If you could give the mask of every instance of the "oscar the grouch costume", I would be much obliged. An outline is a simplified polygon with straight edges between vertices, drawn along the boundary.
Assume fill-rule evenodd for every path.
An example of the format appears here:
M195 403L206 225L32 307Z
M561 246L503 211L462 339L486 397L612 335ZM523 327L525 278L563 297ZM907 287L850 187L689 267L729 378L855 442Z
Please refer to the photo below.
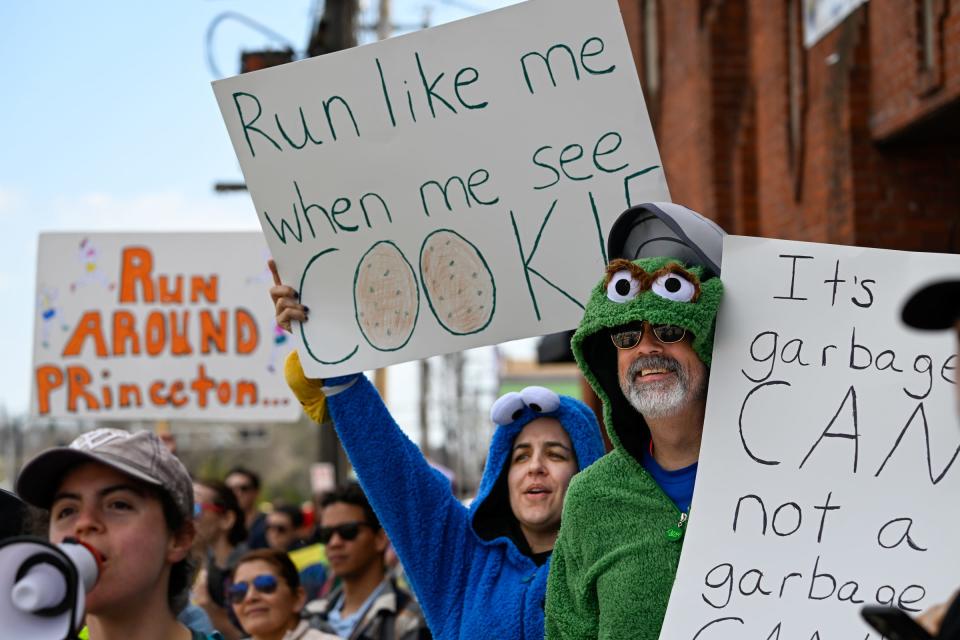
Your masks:
M672 325L683 328L694 352L708 368L711 362L715 320L724 287L711 268L667 257L647 257L635 260L613 259L603 279L594 289L572 344L574 355L587 380L603 402L604 422L614 449L573 479L566 497L560 534L553 555L546 605L546 640L631 638L637 640L658 639L681 552L683 532L687 516L657 483L641 462L652 441L647 422L628 401L619 385L617 351L610 338L611 333L653 325Z

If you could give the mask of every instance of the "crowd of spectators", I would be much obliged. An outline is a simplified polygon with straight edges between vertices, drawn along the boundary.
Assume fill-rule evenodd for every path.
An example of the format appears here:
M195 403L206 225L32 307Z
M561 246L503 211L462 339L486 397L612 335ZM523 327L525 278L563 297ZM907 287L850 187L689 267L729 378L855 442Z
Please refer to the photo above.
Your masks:
M79 638L97 640L128 638L195 640L227 640L245 638L257 640L417 640L431 638L413 595L396 584L385 561L389 541L359 485L347 484L319 497L320 517L312 524L298 505L260 503L260 476L247 468L234 468L222 479L192 478L167 445L153 433L100 428L82 435L68 446L47 449L26 464L18 477L17 493L0 492L0 538L39 533L55 545L70 537L82 540L103 556L99 579L86 598L86 617Z

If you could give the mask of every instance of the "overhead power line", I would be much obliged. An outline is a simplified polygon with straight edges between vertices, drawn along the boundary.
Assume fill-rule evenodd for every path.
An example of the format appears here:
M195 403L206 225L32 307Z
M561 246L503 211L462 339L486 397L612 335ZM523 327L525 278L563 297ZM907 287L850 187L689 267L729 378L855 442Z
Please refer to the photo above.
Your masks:
M247 16L235 11L229 11L217 15L211 22L207 29L205 42L208 67L215 78L224 77L215 63L213 52L213 38L216 30L225 20L234 20L263 35L274 42L281 43L285 48L293 50L294 46L289 39L259 22Z

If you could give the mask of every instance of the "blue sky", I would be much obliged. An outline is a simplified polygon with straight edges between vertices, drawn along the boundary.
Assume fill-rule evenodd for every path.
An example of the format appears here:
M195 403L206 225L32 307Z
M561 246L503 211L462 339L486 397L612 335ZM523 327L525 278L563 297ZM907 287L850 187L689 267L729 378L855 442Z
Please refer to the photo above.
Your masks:
M209 83L215 78L207 63L207 30L214 19L225 12L239 12L288 39L298 51L305 46L315 0L169 0L146 3L115 0L90 2L10 0L0 3L0 24L4 24L4 37L0 39L0 130L3 134L0 155L0 247L0 295L7 305L0 317L0 406L15 416L28 408L37 234L42 231L230 230L259 228L247 195L217 195L212 188L217 181L241 181L240 172ZM396 23L420 23L427 9L432 25L466 17L475 12L512 4L515 0L391 0ZM236 21L225 20L214 32L211 54L224 77L237 73L241 50L262 49L269 39ZM366 23L376 19L376 0L362 1Z

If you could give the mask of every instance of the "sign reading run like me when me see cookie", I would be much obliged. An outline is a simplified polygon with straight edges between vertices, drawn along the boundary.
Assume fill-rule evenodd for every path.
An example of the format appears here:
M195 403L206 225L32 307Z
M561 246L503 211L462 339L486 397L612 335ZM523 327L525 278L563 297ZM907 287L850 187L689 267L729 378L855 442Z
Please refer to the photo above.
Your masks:
M588 295L606 265L605 236L616 218L630 203L670 200L617 0L533 0L501 10L382 42L214 82L214 90L270 249L286 282L297 288L312 314L295 332L307 374L322 377L570 328L578 324Z

